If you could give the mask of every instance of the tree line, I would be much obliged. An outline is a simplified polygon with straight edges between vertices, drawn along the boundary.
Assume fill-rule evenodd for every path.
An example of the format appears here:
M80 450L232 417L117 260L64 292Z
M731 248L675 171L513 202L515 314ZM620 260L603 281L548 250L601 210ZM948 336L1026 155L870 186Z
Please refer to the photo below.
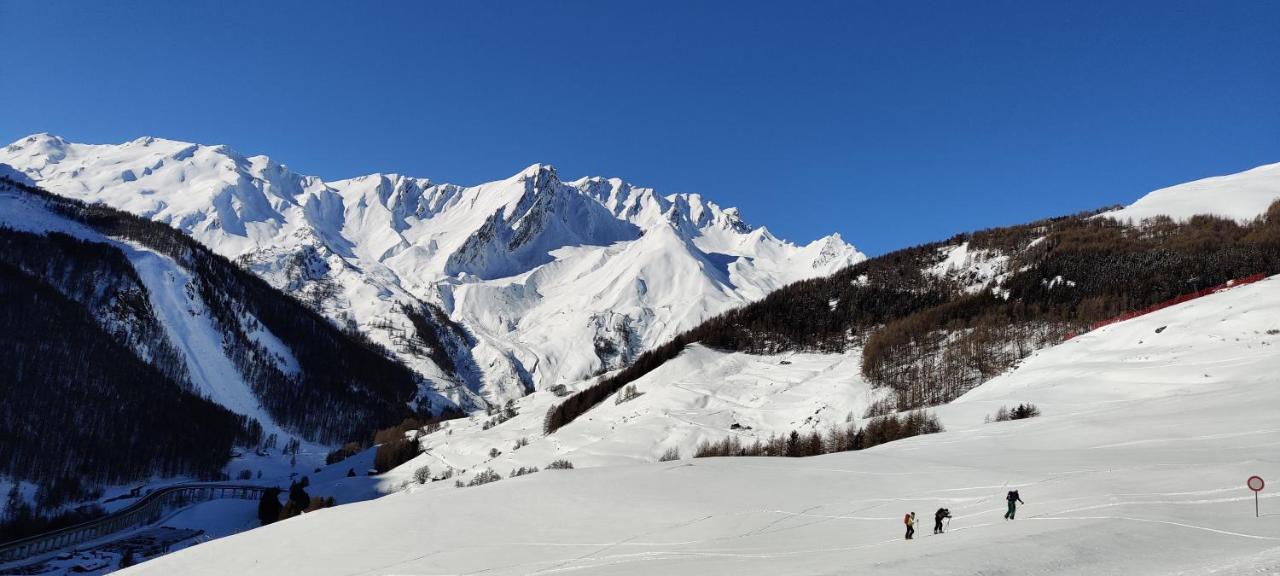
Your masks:
M750 443L744 443L739 436L730 435L719 441L703 441L696 449L694 457L762 456L777 457L806 457L840 452L862 450L886 443L919 435L937 433L945 430L935 415L926 411L912 411L901 414L889 415L870 419L865 426L860 427L854 422L842 427L833 428L824 434L815 429L806 434L793 430L787 435L773 435L764 440L756 439Z
M986 380L1009 369L1032 352L1088 327L1091 323L1254 273L1280 274L1280 205L1278 201L1254 221L1243 223L1202 215L1178 222L1163 216L1134 224L1097 216L1106 209L957 235L947 240L903 249L858 263L826 277L799 281L778 290L758 301L721 314L640 355L630 366L591 385L548 409L543 432L554 432L626 386L678 355L695 341L720 350L762 354L798 351L841 353L862 347L862 376L876 386L894 390L894 410L910 410L950 401ZM932 274L952 250L967 243L967 249L1008 258L1000 285L973 286L974 277Z

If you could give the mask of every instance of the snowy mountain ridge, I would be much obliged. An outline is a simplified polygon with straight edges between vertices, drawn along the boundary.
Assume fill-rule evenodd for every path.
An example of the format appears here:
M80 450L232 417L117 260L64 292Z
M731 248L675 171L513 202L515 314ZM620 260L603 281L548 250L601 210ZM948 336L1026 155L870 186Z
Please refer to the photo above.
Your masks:
M148 137L117 145L80 145L52 135L36 134L0 149L0 163L51 192L92 203L99 202L173 226L306 302L340 324L358 327L432 382L433 389L449 403L470 406L498 403L535 389L574 384L584 378L622 366L640 352L717 313L757 299L790 282L831 273L865 258L836 234L799 247L745 223L735 208L724 208L696 194L663 194L616 179L587 178L563 182L553 167L537 163L504 180L466 187L395 174L376 174L330 182L297 173L265 156L243 156L224 146L209 146ZM405 309L439 309L465 333L446 367L423 352L414 339L430 341L414 324Z

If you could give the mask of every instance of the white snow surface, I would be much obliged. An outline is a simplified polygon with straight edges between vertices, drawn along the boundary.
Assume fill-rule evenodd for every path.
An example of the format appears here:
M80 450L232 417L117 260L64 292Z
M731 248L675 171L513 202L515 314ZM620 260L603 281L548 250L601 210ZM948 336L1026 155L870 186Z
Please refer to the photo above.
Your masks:
M1280 500L1273 489L1261 493L1261 518L1253 517L1254 495L1243 486L1252 473L1278 482L1280 431L1274 412L1280 397L1274 378L1280 366L1280 278L1274 277L1094 331L1033 355L1012 371L935 410L948 430L856 452L802 459L760 458L703 459L548 471L463 490L442 481L363 503L325 510L188 549L132 568L122 574L244 575L302 573L322 575L487 574L1122 574L1271 574L1280 572ZM775 358L744 359L694 347L665 374L640 383L641 397L619 405L608 404L542 441L566 446L573 459L589 459L590 448L568 445L599 433L602 442L649 442L655 455L673 438L688 435L677 407L700 395L706 404L693 421L708 421L718 409L731 413L775 375L783 388L827 381L849 396L840 409L857 407L868 400L849 359L831 358L828 375L803 375L824 364L819 358L795 358L797 376L771 372ZM983 416L1027 400L1041 407L1043 417L984 425ZM1003 521L1004 493L1018 488L1025 503L1015 521ZM944 505L955 514L946 534L930 535L930 515ZM902 540L902 516L913 510L921 517L916 541ZM746 378L742 393L724 379ZM769 424L795 424L788 415ZM804 404L800 397L775 404Z
M828 274L865 258L836 234L799 247L744 223L736 209L721 207L695 194L665 195L615 179L588 178L563 183L551 166L536 164L505 180L466 187L392 174L376 174L333 182L298 174L265 156L241 156L228 148L146 137L119 145L75 144L51 135L37 133L0 149L0 163L52 192L90 202L100 202L177 227L226 257L237 259L277 287L312 302L337 322L353 321L433 382L435 391L460 404L496 403L523 395L528 387L543 389L621 367L640 352L724 310L747 303L796 280ZM398 305L421 302L438 304L473 336L467 368L448 374L427 357L413 353L397 334L413 330Z
M1280 162L1258 167L1235 174L1206 178L1161 189L1149 193L1127 207L1102 214L1108 217L1123 221L1130 220L1136 222L1156 216L1167 216L1177 220L1185 220L1196 215L1214 215L1240 221L1248 221L1264 213L1273 201L1280 200Z

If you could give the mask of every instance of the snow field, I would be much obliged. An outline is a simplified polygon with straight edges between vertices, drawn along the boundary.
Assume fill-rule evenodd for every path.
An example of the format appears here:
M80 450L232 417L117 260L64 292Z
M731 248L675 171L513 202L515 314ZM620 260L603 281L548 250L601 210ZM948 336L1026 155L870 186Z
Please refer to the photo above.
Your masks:
M544 391L516 402L518 416L486 431L482 425L493 418L479 414L467 419L446 422L444 430L422 437L423 455L386 475L393 479L408 479L417 466L428 465L436 474L448 467L468 470L467 476L489 467L505 476L514 468L534 466L541 468L553 460L567 459L579 467L655 462L667 449L676 448L683 457L691 457L701 441L718 441L733 433L747 443L792 430L824 432L833 427L846 425L849 416L861 417L869 405L882 396L859 378L858 355L789 354L762 356L722 353L696 344L679 357L633 383L640 396L615 405L616 395L552 436L542 436L542 421L548 407L561 400ZM528 439L529 445L513 450L517 440ZM493 447L503 452L495 459L488 454Z
M1223 574L1276 572L1280 567L1280 501L1275 493L1262 493L1262 518L1253 517L1253 495L1243 485L1249 474L1280 478L1280 430L1274 411L1280 392L1273 379L1280 366L1280 280L1272 278L1089 333L1027 359L1019 368L936 410L949 430L856 452L802 459L726 458L550 471L467 489L429 487L325 511L200 546L141 565L125 574L278 574L300 569L316 574L556 574L780 574ZM1029 420L984 424L982 418L1000 406L1033 401L1045 414ZM930 535L931 514L939 507L949 507L955 516L946 535ZM1005 491L1017 488L1026 502L1015 521L1003 521ZM902 515L912 510L921 517L917 540L902 541ZM695 348L686 355L716 354Z

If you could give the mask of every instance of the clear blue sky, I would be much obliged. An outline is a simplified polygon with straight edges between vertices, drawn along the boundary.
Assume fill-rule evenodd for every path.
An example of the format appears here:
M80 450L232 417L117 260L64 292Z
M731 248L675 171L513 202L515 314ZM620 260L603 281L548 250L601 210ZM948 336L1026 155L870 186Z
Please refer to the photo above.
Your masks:
M786 238L804 242L833 231L873 254L963 231L1128 201L1156 187L1280 161L1280 2L1271 1L853 2L353 2L24 2L0 1L0 141L42 131L85 142L119 142L146 135L230 145L244 154L266 153L300 171L332 179L389 170L467 185L505 177L536 161L556 164L562 176L614 175L667 192L701 192Z

